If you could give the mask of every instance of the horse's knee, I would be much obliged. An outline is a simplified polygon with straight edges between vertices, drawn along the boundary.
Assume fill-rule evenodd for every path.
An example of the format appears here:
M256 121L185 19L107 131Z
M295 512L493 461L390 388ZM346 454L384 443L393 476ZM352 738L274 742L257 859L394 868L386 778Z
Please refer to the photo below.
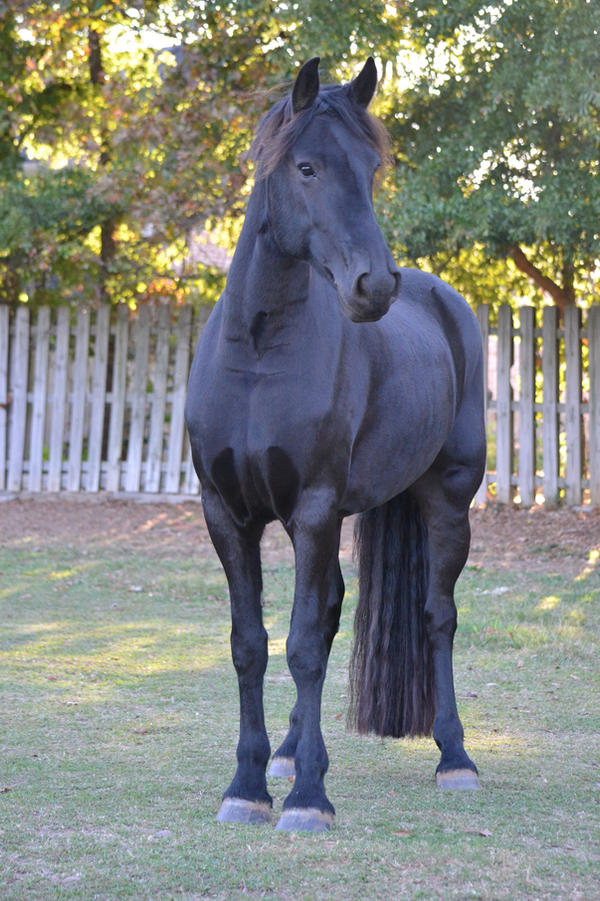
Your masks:
M266 669L268 654L268 640L267 631L262 627L242 631L238 629L232 630L231 639L232 660L239 677L262 677Z
M296 681L318 682L324 678L326 665L327 653L322 637L306 632L292 632L288 638L287 645L287 660L290 671Z

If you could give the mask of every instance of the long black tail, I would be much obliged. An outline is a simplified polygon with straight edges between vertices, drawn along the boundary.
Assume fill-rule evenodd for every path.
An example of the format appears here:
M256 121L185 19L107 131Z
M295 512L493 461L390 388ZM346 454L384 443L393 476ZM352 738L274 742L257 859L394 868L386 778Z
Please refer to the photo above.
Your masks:
M355 620L355 641L350 667L351 698L349 724L360 731L398 737L430 734L434 717L433 676L429 644L425 628L425 605L428 577L428 546L426 526L415 501L406 491L381 506L360 515L355 528L355 552L359 573L359 597Z

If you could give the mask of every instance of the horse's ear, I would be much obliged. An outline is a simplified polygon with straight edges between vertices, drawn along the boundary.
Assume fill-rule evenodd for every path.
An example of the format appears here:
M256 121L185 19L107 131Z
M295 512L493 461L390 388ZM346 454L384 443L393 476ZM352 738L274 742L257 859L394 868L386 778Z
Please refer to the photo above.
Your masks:
M377 69L373 58L369 57L360 73L350 84L351 91L355 99L362 107L366 108L369 104L375 92L377 84Z
M318 95L319 89L319 78L318 69L320 58L314 57L302 66L296 78L292 93L292 103L294 113L297 113L311 106Z

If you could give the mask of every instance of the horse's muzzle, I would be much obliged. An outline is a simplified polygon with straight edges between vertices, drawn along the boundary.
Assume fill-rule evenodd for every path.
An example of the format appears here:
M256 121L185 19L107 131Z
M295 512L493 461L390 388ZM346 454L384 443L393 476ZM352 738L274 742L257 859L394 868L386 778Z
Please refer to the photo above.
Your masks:
M351 294L344 297L340 292L340 299L343 311L351 321L359 323L376 321L382 318L398 295L400 287L400 273L396 271L389 271L385 273L375 274L371 272L362 274L356 279Z

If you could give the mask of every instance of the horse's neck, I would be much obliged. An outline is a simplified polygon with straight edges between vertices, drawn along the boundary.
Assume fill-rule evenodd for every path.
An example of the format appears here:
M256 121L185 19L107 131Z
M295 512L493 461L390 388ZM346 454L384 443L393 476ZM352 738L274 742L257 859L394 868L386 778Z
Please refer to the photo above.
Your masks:
M264 182L259 182L253 189L242 230L229 271L224 298L227 322L234 332L250 334L260 319L262 329L267 323L274 327L280 327L296 317L308 296L310 273L309 264L292 258L281 253L271 235L266 213L266 194Z

